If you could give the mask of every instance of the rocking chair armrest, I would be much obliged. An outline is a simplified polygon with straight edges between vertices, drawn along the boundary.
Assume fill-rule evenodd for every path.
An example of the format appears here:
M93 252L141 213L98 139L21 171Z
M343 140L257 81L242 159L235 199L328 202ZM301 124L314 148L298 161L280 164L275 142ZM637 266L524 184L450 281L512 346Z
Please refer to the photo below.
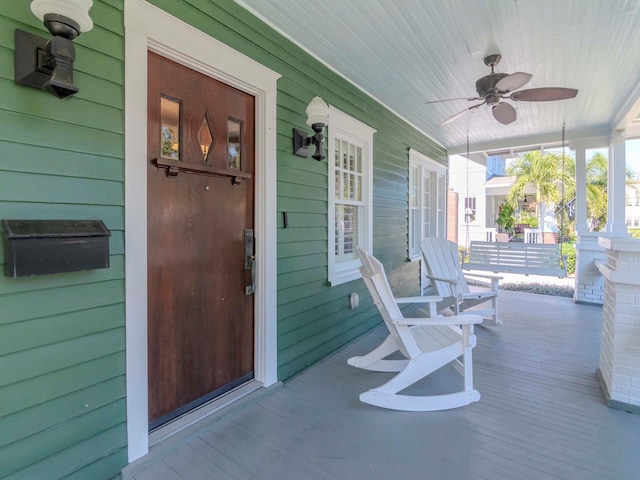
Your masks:
M429 326L442 325L466 325L479 324L483 322L483 318L481 316L473 314L463 314L459 315L446 317L440 316L428 318L410 318L394 319L393 323L400 325Z
M459 279L451 277L447 278L443 277L438 277L427 274L427 278L431 280L441 281L446 282L451 284L455 284L459 283Z
M493 274L489 274L473 273L465 272L464 275L466 277L472 277L489 279L494 280L501 280L505 277L498 275Z
M395 298L396 303L435 303L439 302L443 300L443 298L439 296L416 296L414 297L403 297Z

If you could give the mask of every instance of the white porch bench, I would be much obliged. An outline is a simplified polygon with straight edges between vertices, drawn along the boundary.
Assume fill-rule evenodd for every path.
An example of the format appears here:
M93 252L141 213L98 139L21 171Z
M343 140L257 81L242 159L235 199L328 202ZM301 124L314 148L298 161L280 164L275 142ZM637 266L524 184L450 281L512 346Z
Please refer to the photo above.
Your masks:
M560 244L549 244L506 242L490 242L472 241L468 254L468 260L463 262L462 266L463 270L471 270L488 271L496 273L514 273L553 276L563 278L567 276L567 255L561 255Z

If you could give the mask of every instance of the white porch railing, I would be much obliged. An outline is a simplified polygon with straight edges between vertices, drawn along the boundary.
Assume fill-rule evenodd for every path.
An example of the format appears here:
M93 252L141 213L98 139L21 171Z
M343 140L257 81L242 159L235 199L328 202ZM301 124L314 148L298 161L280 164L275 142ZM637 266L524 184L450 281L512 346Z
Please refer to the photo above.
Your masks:
M470 232L470 240L487 241L492 242L496 241L496 236L497 230L494 228L480 228L475 231Z
M470 225L469 228L469 241L485 241L492 242L496 241L497 228L491 228L477 227ZM459 245L466 245L466 224L459 225L459 230L458 241Z
M542 237L541 233L539 229L524 229L523 235L524 237L524 243L541 243Z

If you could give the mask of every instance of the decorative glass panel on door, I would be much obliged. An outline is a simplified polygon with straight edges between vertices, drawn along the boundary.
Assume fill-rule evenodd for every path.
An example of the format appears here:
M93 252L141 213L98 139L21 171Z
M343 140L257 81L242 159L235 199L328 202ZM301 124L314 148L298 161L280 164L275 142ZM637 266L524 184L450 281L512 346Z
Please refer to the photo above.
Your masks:
M210 150L213 145L213 139L207 118L206 112L197 135L199 144L202 151L204 161L207 162L207 158Z
M160 147L161 157L178 160L180 159L180 102L162 96L160 100L161 120L161 143Z
M228 132L227 145L228 157L227 155L228 162L227 164L228 168L239 169L241 168L241 128L242 126L240 121L230 118L228 120Z

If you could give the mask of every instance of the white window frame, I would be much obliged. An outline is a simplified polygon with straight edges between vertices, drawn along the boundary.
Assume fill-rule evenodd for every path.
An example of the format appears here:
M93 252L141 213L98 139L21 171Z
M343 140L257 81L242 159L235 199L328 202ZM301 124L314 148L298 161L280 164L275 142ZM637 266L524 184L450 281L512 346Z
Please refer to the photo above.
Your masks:
M477 212L477 196L469 196L464 198L464 206L463 210L465 223L475 223L478 217ZM471 216L467 219L467 215ZM467 213L469 209L470 213Z
M418 202L416 207L420 213L419 225L414 225L411 212L412 205L409 197L409 233L408 244L409 260L418 262L421 258L420 243L424 238L423 225L425 222L424 216L424 182L427 176L431 184L429 204L436 208L431 208L429 221L430 227L429 236L446 236L446 194L447 184L446 179L447 167L419 152L410 147L409 152L409 190L414 184L414 172L418 171L419 179L417 197ZM419 241L414 245L414 232L417 227L420 233Z
M330 106L329 111L328 138L328 280L332 286L339 285L362 277L359 270L360 263L357 258L339 262L335 253L336 243L335 214L336 206L343 203L335 198L335 161L336 137L362 148L362 200L358 205L357 235L356 244L368 252L372 252L373 220L373 135L376 131L367 125L337 109Z

